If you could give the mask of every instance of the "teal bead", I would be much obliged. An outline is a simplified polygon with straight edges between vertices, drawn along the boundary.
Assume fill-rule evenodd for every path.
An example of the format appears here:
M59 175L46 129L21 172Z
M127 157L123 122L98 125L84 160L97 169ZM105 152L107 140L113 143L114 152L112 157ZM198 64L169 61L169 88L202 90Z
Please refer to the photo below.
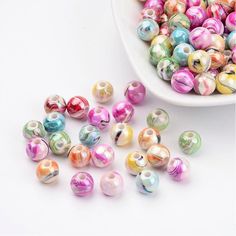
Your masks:
M154 20L150 19L143 19L139 24L137 28L137 33L139 38L145 41L151 41L157 34L158 36L159 31L159 27L157 23Z
M175 48L173 52L173 53L172 57L182 66L187 66L188 64L188 58L190 54L194 51L194 49L190 44L184 43L182 43L175 47Z
M65 116L58 112L51 112L50 114L49 112L44 120L43 124L47 132L51 133L64 130L65 126Z
M23 134L25 138L29 139L33 138L38 137L44 138L46 135L47 134L42 123L40 121L34 120L32 120L28 122L24 125L23 130Z
M79 133L79 139L82 144L86 146L92 146L98 143L101 137L101 136L100 132L98 128L92 125L84 125L81 129Z
M201 145L201 138L199 134L195 131L191 130L187 131L185 131L180 135L179 140L179 145L182 151L186 154L190 155L196 152L200 149Z
M185 28L181 27L178 27L171 33L170 37L170 41L173 47L174 47L182 43L189 43L189 35L190 31Z
M171 55L171 51L167 48L159 44L155 44L157 45L152 45L149 49L149 58L151 63L156 66L159 62L160 60L164 58L172 56Z

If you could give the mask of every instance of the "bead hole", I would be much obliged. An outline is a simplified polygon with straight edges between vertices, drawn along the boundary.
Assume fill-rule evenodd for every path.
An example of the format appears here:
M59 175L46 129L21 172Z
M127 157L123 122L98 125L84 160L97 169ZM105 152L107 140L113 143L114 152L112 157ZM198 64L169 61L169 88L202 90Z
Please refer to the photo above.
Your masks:
M189 138L193 137L193 133L188 133L188 137L191 137Z
M147 134L149 135L153 135L153 130L149 129L148 131L147 129Z
M125 128L124 124L119 124L118 127L119 129L123 130Z
M189 48L184 48L184 52L187 53L189 53L189 51L190 53Z
M138 87L138 81L137 83L136 81L132 83L133 88L134 87Z
M134 156L135 159L139 159L140 158L140 154L139 153L135 153Z
M101 113L101 108L96 108L95 111L97 113Z
M36 144L40 144L41 140L39 139L35 139L34 142Z
M158 116L160 116L162 112L161 111L157 111L154 113Z
M112 172L109 176L109 179L114 179L115 177L115 176Z
M58 99L58 95L54 95L51 99L53 100L51 101L57 101Z
M80 180L84 180L86 178L85 174L81 173L80 173L78 177L79 177Z
M57 147L61 148L62 146L63 148L64 143L62 142L58 142L57 145Z
M87 129L87 131L91 132L92 130L93 132L93 127L92 126L88 126Z
M50 161L46 161L44 164L45 167L49 167L50 165Z
M151 173L150 172L146 172L144 175L146 176L144 177L150 177L151 175Z
M53 113L51 116L52 119L56 119L58 117L56 113Z
M37 126L37 123L35 122L31 122L30 124L30 128L31 127L33 128Z
M106 83L105 82L101 82L98 84L102 87L105 87Z
M81 151L83 150L81 149L83 149L81 145L79 146L78 147L77 145L76 150Z
M147 11L147 15L152 16L154 12L152 9L148 9Z

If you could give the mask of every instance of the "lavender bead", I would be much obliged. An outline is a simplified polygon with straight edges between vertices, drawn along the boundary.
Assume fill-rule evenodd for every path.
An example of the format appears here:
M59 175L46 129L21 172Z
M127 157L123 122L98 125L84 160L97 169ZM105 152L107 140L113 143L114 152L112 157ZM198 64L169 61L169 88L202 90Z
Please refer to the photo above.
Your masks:
M187 10L185 14L187 14L185 15L189 18L191 25L191 29L194 29L196 27L201 26L203 22L207 19L207 15L205 10L200 6L194 6L192 7L191 7Z
M117 103L113 106L112 111L113 116L117 122L125 122L125 123L129 122L132 117L134 113L134 109L131 103L130 103L126 101L122 101Z
M192 46L196 49L205 49L211 45L211 34L209 30L205 28L201 27L198 27L196 28L190 32L190 37L189 39Z
M219 19L215 18L210 18L206 19L203 23L202 27L203 27L209 30L211 32L209 33L223 35L224 31L224 26L223 24Z

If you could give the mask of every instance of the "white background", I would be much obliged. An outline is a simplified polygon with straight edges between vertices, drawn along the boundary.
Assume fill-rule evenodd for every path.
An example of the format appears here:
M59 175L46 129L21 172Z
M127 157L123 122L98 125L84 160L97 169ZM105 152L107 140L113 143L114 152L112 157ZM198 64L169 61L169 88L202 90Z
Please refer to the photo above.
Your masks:
M201 151L189 158L191 165L191 176L188 182L182 183L174 183L166 173L160 173L160 186L157 196L151 197L139 194L136 190L134 178L126 173L124 159L128 152L138 148L136 139L130 148L115 148L116 160L112 167L106 169L95 169L91 167L86 169L95 177L95 190L93 196L86 198L74 197L69 185L70 179L77 170L70 166L67 159L56 157L60 167L60 178L58 184L48 185L39 184L35 176L35 164L30 161L25 154L25 141L22 136L22 126L30 119L43 119L44 115L43 104L46 96L57 93L68 99L75 95L84 95L93 103L91 95L91 87L94 82L101 79L109 80L115 87L114 101L123 100L123 88L129 80L137 79L128 61L114 24L109 0L93 1L71 0L14 0L0 0L0 93L1 115L0 119L1 133L0 202L0 235L125 235L147 235L151 233L162 236L167 235L221 235L230 236L235 234L235 223L233 213L235 173L234 164L235 154L234 149L235 141L234 126L235 114L233 106L209 108L187 108L173 106L157 99L149 94L144 104L136 108L136 115L132 122L136 135L145 125L145 114L156 107L164 108L169 112L171 120L170 125L166 131L162 132L162 142L170 148L172 156L183 156L178 147L177 140L180 133L188 129L195 129L202 135L203 143ZM125 181L125 190L122 196L115 198L109 198L102 195L98 186L100 175L110 169L116 169L123 173ZM68 118L66 128L74 143L78 143L78 132L83 123ZM108 132L103 133L102 142L110 143ZM111 108L112 103L107 106Z

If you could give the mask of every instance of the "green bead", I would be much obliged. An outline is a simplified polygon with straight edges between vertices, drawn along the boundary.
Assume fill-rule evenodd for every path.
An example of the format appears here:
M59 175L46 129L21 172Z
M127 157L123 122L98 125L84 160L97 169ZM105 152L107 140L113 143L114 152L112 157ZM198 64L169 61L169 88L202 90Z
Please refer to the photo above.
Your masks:
M200 149L201 145L201 138L199 134L195 131L189 130L191 131L186 131L181 134L179 138L179 145L182 151L186 154L190 155L196 152Z
M58 131L60 132L53 133L49 138L49 145L52 152L56 155L60 155L67 154L71 146L71 140L68 134L64 131Z
M152 45L149 49L149 58L151 63L156 66L159 62L162 59L166 57L170 57L171 55L171 51L167 48L159 44L154 44L156 45Z
M158 108L148 114L147 118L147 122L148 126L159 130L160 131L166 129L169 123L169 117L168 113L165 110Z
M28 122L24 125L23 130L23 134L25 138L29 139L33 138L38 137L44 138L46 135L47 134L42 123L38 121L34 120L32 120Z
M182 13L178 13L174 15L169 19L168 23L169 21L169 26L171 31L173 31L178 27L183 27L187 29L191 28L190 27L190 22L189 18L184 14Z

